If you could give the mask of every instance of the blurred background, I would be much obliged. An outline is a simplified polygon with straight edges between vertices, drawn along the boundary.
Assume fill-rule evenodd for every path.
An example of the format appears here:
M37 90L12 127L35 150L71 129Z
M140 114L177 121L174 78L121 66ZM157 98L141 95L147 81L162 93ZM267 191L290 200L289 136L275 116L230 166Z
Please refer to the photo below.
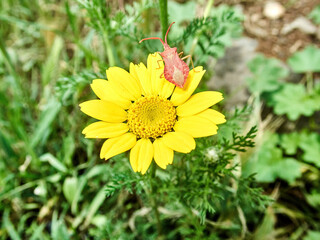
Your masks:
M320 0L207 0L198 1L192 0L167 1L145 0L136 1L128 0L55 0L7 0L0 2L0 217L0 239L229 239L291 239L316 240L320 239L320 57ZM168 24L175 21L169 34L169 45L192 56L195 66L202 65L207 71L198 90L214 90L223 92L225 100L217 108L227 116L227 123L220 127L217 137L197 140L197 149L187 157L177 154L173 165L157 173L162 231L157 229L149 201L147 178L132 172L126 154L119 155L106 162L98 158L102 140L85 139L80 132L91 120L79 111L78 103L95 98L89 86L93 79L105 77L105 70L111 66L118 66L128 70L129 63L146 63L147 54L163 50L160 41L137 42L145 37L158 36L168 28L160 23L160 4L167 3Z

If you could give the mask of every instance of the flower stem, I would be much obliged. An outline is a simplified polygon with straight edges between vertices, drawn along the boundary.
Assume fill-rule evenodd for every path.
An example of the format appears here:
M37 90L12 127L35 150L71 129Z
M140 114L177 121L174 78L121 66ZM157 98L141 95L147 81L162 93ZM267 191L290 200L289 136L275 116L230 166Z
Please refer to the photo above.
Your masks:
M208 14L209 14L212 7L214 3L214 0L209 0L205 9L203 17L205 18L203 19L207 18Z
M111 44L109 38L109 34L107 30L103 30L102 28L103 34L103 41L107 54L109 65L110 66L114 66L115 64L115 62L113 53Z
M168 25L168 21L167 4L167 0L159 0L160 14L161 27L162 33L162 37L164 40L166 32Z
M161 226L160 215L158 209L157 192L156 186L155 186L154 182L156 174L156 170L157 166L153 163L151 167L150 181L151 189L151 199L155 216L156 217L157 227L158 235L161 236L162 230Z

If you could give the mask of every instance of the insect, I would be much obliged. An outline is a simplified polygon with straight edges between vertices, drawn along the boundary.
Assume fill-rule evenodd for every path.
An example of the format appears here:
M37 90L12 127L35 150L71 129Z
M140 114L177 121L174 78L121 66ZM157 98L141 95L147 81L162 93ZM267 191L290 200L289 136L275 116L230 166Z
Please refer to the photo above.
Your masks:
M175 47L172 48L168 45L167 40L167 36L169 31L171 27L175 22L172 22L169 27L166 33L165 38L165 42L160 38L159 37L155 37L145 38L139 41L139 43L146 40L156 39L160 40L164 48L164 51L159 53L162 57L165 64L164 68L164 72L162 76L164 75L165 79L179 87L182 88L184 87L185 83L189 73L189 68L187 64L183 60L189 57L191 58L191 55L188 55L182 58L179 57L183 54L183 52L177 53L177 48ZM191 62L193 66L192 59L191 61ZM163 60L158 60L161 61Z

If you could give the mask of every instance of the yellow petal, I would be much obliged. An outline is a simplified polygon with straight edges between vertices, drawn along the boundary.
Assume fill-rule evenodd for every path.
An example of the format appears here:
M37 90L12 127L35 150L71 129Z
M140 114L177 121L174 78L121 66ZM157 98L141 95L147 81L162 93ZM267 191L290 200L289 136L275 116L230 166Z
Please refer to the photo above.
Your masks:
M189 74L185 84L184 88L182 88L176 87L171 97L171 102L176 106L183 104L192 94L197 87L205 72L201 66L199 66L189 71Z
M166 169L166 168L168 164L172 164L173 160L174 154L173 150L165 145L162 138L158 138L153 142L154 152L154 159L158 166L164 169Z
M175 86L174 84L168 81L164 78L163 79L163 84L161 88L160 89L159 96L161 96L165 98L169 98L172 94L173 90L174 90Z
M153 150L153 146L150 140L148 139L140 139L132 149L130 152L130 163L132 167L135 172L141 172L143 175L147 171L152 161L154 154Z
M121 96L125 97L129 100L135 100L141 97L141 91L137 81L126 71L124 69L117 67L110 67L110 68L106 70L107 77L112 86L114 86L114 90Z
M210 136L216 134L217 132L218 127L209 120L207 119L196 116L192 116L188 117L180 118L176 123L174 127L174 130L178 132L184 132L195 138Z
M108 122L122 122L126 120L127 118L127 114L125 110L118 105L114 104L115 103L108 102L101 100L91 100L80 104L81 111L90 116L99 120L102 120Z
M160 89L160 85L162 84L161 78L160 77L164 70L164 66L163 61L159 54L157 53L153 54L149 54L147 60L147 70L150 77L150 82L152 95L158 93Z
M205 118L209 120L215 124L221 124L226 122L225 116L221 113L215 110L211 109L207 109L202 112L194 116L197 116Z
M127 133L120 136L106 140L102 146L100 153L100 159L105 158L106 160L114 156L129 150L130 149L136 144L136 135L135 135L131 133Z
M153 92L152 89L151 81L149 73L146 67L143 63L138 64L140 65L135 65L135 69L136 73L137 74L142 87L143 91L145 94L146 95L152 95Z
M139 79L139 77L136 71L136 67L135 64L131 63L130 64L129 69L129 73L131 74L138 84L140 88L142 95L145 95L144 89L142 87L141 83Z
M127 132L128 132L129 128L127 124L123 123L108 123L106 122L100 121L91 124L86 127L82 132L85 136L87 138L111 138L116 137L122 135Z
M138 79L138 76L135 70L135 65L132 63L130 63L129 68L129 73L136 79Z
M195 143L194 138L187 134L183 132L167 132L163 137L163 141L166 146L178 152L187 153L188 153L194 149L195 149Z
M188 101L181 105L176 108L178 117L179 116L190 116L198 113L201 112L215 104L223 99L222 95L220 92L210 91L204 91L206 92L201 92L194 95L190 97Z
M100 79L96 79L92 81L91 87L95 94L102 100L115 103L125 109L128 109L131 104L131 101L126 98L122 97L123 96L118 95L114 89L107 80Z

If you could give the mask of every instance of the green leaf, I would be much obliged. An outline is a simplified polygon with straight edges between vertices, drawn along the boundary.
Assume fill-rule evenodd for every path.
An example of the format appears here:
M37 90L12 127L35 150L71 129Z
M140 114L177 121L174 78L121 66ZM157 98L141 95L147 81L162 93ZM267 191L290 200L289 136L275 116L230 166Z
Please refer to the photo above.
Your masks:
M286 114L290 120L294 120L298 119L300 115L311 116L314 112L319 106L311 97L307 95L305 87L301 84L294 84L288 83L284 85L283 84L283 88L274 94L273 93L271 105L274 105L274 112L278 115Z
M232 45L232 38L239 36L242 30L242 27L240 23L242 19L242 15L235 8L222 5L218 7L213 9L209 15L205 18L194 18L185 29L181 39L176 40L176 45L180 44L182 40L186 44L185 49L187 53L192 48L194 48L194 56L201 56L201 58L194 59L196 64L205 64L208 60L210 56L216 58L222 57L224 55L226 46ZM198 40L196 46L194 41L195 37Z
M274 182L278 178L282 179L286 181L291 184L298 178L301 176L301 164L293 158L283 158L281 149L277 147L279 140L277 135L273 134L274 135L267 136L261 145L259 150L249 161L246 165L244 171L250 174L256 173L256 180L262 182Z
M67 178L66 178L63 184L63 191L64 195L70 204L71 204L75 196L78 186L78 179L75 177L69 177Z
M44 230L46 226L45 223L42 223L39 225L34 229L33 228L32 237L31 235L30 240L33 240L44 239L43 234L43 230Z
M318 167L320 167L320 135L316 133L311 133L313 134L306 135L302 135L300 145L299 145L304 152L303 157L302 155L303 160L307 161L307 162L315 164Z
M57 36L54 41L48 57L46 61L43 66L42 73L42 81L44 86L48 84L51 81L55 81L57 78L59 73L58 68L59 70L59 62L60 54L62 50L64 44L63 39Z
M11 239L15 240L19 240L21 239L13 224L10 220L9 215L9 211L10 211L9 209L5 209L4 213L3 214L3 225L4 227L7 231Z
M12 142L13 140L9 138L3 130L1 130L0 133L0 146L1 148L7 156L9 158L16 155L13 149L12 148L12 144L13 146Z
M40 118L37 124L36 123L36 128L31 138L31 146L33 147L37 146L40 142L45 142L49 135L49 134L52 130L51 124L54 122L59 111L60 111L61 105L53 96L44 107L44 109L41 113Z
M288 70L281 66L280 60L269 58L267 58L262 55L259 55L253 59L248 63L248 67L254 76L246 79L249 88L252 93L258 93L274 91L279 88L281 84L280 80L287 77L289 72Z
M71 205L71 211L74 215L75 214L78 212L78 203L79 203L82 196L81 194L87 183L87 178L84 176L80 176L79 179L78 187L75 193L72 204Z
M51 228L51 236L53 240L69 240L70 238L67 228L64 221L62 217L61 216L59 220L58 217L58 212L56 211L54 211L52 215Z
M75 149L75 143L74 136L70 134L71 135L69 135L63 139L63 153L64 157L63 158L63 162L67 164L68 165L72 165L72 157L74 153Z
M280 136L281 140L280 143L281 147L285 150L285 153L289 155L293 155L295 154L300 143L300 134L297 132L293 132L289 134L284 134Z
M316 110L320 110L320 103L319 105L320 101L320 82L318 82L318 84L317 82L310 93L310 97L312 100L314 105L317 106L316 109Z
M104 201L106 197L105 196L105 191L103 187L97 194L90 204L86 219L85 220L83 226L84 227L86 227L91 223L92 219Z
M275 166L278 177L292 184L295 180L297 178L301 177L302 173L301 169L301 165L296 159L292 158L285 158Z
M275 231L274 226L275 228L276 219L275 215L272 209L273 208L268 208L262 221L262 222L257 228L253 234L255 240L262 239L274 239L275 237Z
M169 1L168 4L168 13L172 20L173 20L177 23L172 27L175 28L174 33L179 34L183 31L177 27L182 23L191 21L194 17L196 13L196 3L192 1L187 2L182 4L174 1Z
M62 172L66 173L68 170L66 166L62 163L55 157L51 154L49 153L45 153L47 154L42 155L40 158L41 161L46 162L47 162L52 166L61 172Z
M98 227L104 226L106 225L108 221L108 217L104 215L98 214L92 219L91 223L92 221L92 224Z
M320 238L320 232L318 231L313 231L309 230L307 234L303 239L304 240L319 240Z
M314 8L308 16L314 23L319 24L320 24L320 5L318 5L318 6Z
M312 189L311 194L305 194L305 196L307 200L308 203L315 208L319 208L320 206L320 191L319 193L316 189Z
M320 72L320 49L314 46L309 46L302 50L303 51L296 52L293 56L288 59L288 63L293 70L293 71L297 73L316 72Z

